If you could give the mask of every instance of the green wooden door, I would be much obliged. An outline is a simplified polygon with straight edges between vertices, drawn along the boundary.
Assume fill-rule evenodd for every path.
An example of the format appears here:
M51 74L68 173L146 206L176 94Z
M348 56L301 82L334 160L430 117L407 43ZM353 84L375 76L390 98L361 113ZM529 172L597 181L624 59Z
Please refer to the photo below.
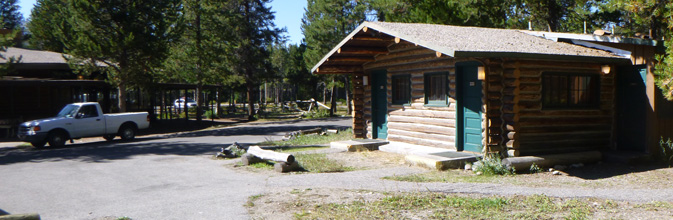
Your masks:
M457 143L457 150L461 151L482 152L482 122L481 118L482 98L482 88L481 83L478 79L477 67L479 63L469 63L457 66L458 94L458 116L457 120L458 124Z
M372 96L372 134L374 139L387 139L387 105L388 107L387 98L387 72L384 70L377 70L372 73L372 84L371 88Z
M646 80L647 70L645 65L638 65L636 66L620 66L617 72L618 87L617 92L618 118L617 122L618 130L618 141L617 146L619 150L640 151L646 151L646 117L647 111L650 107L648 98L646 94Z

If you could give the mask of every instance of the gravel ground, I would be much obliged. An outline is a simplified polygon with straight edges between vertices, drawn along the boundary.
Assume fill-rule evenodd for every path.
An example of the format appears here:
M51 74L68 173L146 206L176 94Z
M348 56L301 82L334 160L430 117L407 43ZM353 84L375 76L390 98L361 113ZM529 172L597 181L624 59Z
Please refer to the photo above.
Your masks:
M544 187L544 181L535 178L581 183L586 180L578 177L542 175L520 178L525 181L540 181L536 186L508 183L421 183L384 180L383 177L424 173L430 170L404 165L402 156L383 152L366 152L356 153L338 152L331 149L322 150L328 157L342 162L347 166L356 167L356 171L340 173L292 173L282 174L271 171L235 166L238 160L215 160L211 157L221 147L243 139L247 143L255 143L269 139L277 139L288 130L298 130L337 123L341 126L349 125L349 118L333 121L297 121L262 123L156 137L141 138L134 142L123 142L79 144L56 149L34 150L27 148L6 148L0 151L0 210L12 213L38 212L46 219L101 219L128 216L134 219L247 219L251 218L292 219L294 210L286 210L279 204L297 202L294 198L298 196L311 198L301 201L319 204L333 202L349 202L357 199L376 200L390 192L436 192L487 195L528 195L539 194L564 198L580 198L589 197L639 203L658 201L673 202L673 190L665 180L653 188L643 188L640 177L652 180L670 178L672 173L670 168L663 171L640 171L634 175L623 172L610 176L586 177L621 182L617 187L586 188L572 184ZM260 196L264 198L258 202L247 200Z
M294 218L294 214L303 210L288 210L287 207L305 207L306 203L314 204L345 203L356 201L368 201L377 200L383 197L388 193L403 192L435 192L451 194L462 194L482 196L497 195L501 196L532 195L543 195L561 198L591 198L611 200L632 203L646 203L656 201L673 202L673 188L663 185L656 189L645 189L639 188L640 182L634 181L630 185L617 188L602 188L578 187L573 184L569 184L565 187L552 187L524 186L519 184L505 183L501 184L485 183L445 183L433 182L425 183L384 180L383 177L425 173L427 169L405 165L402 156L392 156L384 152L351 153L341 152L328 154L333 159L340 160L349 166L353 166L366 169L341 173L304 173L274 174L270 170L266 185L266 192L248 202L248 209L253 218L270 219L289 219ZM567 181L584 181L580 179L566 175L558 176L546 174L534 174L541 178L549 178ZM526 176L521 175L524 181L538 181Z

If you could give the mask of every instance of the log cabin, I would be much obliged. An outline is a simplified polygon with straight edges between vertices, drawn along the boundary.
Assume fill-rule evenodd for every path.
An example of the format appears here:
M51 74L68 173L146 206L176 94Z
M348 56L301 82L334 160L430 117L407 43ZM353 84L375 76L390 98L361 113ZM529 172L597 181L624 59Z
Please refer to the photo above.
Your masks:
M661 43L653 40L589 34L572 34L427 24L376 22L364 22L328 53L311 70L313 74L349 74L353 82L353 130L355 138L380 139L459 151L483 153L498 153L508 156L522 156L569 153L590 151L623 150L651 153L657 150L659 138L670 131L660 124L662 118L668 118L671 111L657 114L655 104L660 102L662 106L671 104L656 94L652 71L655 53L660 52Z

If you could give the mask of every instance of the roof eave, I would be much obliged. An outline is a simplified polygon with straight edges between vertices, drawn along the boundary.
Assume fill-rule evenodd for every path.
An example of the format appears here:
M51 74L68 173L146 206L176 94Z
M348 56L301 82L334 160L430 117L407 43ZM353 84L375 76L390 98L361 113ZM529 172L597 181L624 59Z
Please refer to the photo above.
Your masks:
M355 29L346 37L338 44L328 53L311 69L311 73L315 74L317 69L324 63L334 54L337 53L338 49L345 45L348 41L352 38L360 31L365 27L367 26L368 22L364 22Z
M520 52L494 52L472 51L455 51L455 57L469 57L492 58L510 58L533 59L549 60L570 61L587 61L589 60L593 62L614 64L627 63L631 62L629 58L621 57L599 57L593 56L573 55L551 54L522 53Z

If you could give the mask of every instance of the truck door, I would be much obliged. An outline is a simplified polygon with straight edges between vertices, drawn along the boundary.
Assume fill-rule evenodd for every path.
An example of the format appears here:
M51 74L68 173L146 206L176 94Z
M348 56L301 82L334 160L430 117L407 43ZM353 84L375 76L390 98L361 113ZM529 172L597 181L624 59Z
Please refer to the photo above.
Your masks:
M94 136L103 135L105 132L105 120L103 114L99 113L95 105L83 105L79 110L73 121L72 119L72 124L70 127L71 137L75 138L82 137Z

